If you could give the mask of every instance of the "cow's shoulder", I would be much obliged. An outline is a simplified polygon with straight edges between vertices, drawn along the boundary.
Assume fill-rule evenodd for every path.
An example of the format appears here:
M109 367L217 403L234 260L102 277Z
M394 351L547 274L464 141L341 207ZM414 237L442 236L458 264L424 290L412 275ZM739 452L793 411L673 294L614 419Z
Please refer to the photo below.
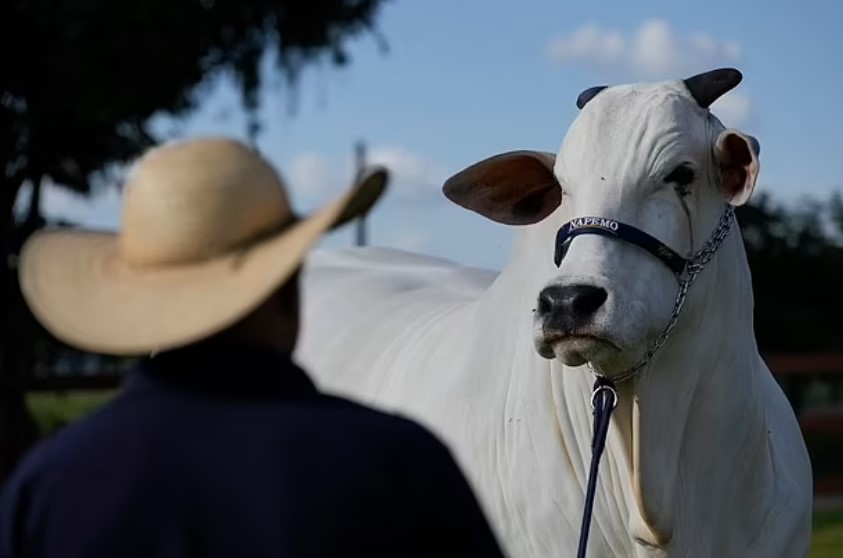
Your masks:
M310 255L305 266L305 287L316 287L330 283L332 290L346 286L359 292L361 288L365 290L410 291L422 288L437 290L443 293L481 293L491 285L500 272L494 270L465 266L446 259L389 248L373 247L346 247L320 250Z

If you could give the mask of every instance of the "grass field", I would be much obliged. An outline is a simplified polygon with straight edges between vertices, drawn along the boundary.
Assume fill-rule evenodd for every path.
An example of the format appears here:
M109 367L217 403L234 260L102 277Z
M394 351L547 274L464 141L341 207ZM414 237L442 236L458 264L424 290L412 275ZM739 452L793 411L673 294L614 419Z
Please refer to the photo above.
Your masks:
M71 394L31 394L28 399L29 406L38 423L43 435L47 435L66 424L93 410L113 396L114 392L75 392ZM840 510L817 512L814 517L814 526L812 550L808 558L843 558L843 509Z
M837 511L817 512L814 517L813 543L810 558L840 558L843 554L843 510L835 510Z
M27 401L30 410L37 422L42 436L48 435L63 426L95 409L113 396L115 392L101 391L94 392L52 393L33 393L28 396Z

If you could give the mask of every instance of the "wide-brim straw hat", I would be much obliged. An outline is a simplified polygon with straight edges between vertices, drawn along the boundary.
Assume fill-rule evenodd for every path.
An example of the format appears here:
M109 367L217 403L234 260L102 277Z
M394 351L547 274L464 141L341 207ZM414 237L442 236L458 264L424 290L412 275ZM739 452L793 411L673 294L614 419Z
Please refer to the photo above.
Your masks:
M83 350L114 355L138 355L170 349L202 340L238 322L274 293L301 265L307 253L324 233L367 213L383 194L388 178L385 168L372 167L345 193L304 219L294 215L285 186L278 172L259 153L241 142L224 138L205 138L165 144L150 150L136 163L125 185L122 229L118 232L99 232L68 229L40 231L32 236L22 250L19 261L21 287L26 300L37 319L58 339Z

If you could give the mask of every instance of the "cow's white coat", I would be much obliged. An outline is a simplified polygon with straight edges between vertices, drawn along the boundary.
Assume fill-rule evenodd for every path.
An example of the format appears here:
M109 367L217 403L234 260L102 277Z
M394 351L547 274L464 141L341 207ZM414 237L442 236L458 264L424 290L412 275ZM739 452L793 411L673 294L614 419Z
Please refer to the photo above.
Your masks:
M715 143L724 126L690 98L680 81L614 87L597 95L574 121L556 158L555 174L564 192L559 208L536 224L518 227L511 260L501 273L463 267L443 260L380 248L328 250L311 256L303 279L304 303L303 332L297 356L323 389L415 418L435 431L450 445L476 491L508 554L514 557L561 557L575 554L589 463L592 419L589 399L593 378L584 366L567 366L573 359L562 345L553 361L540 357L535 346L541 335L532 321L538 292L550 283L584 282L605 287L610 294L593 327L620 348L611 354L597 346L576 346L610 373L636 360L665 324L676 293L676 280L663 264L635 247L594 235L576 238L559 270L552 264L553 239L561 223L580 215L608 216L638 226L685 254L703 244L718 221L724 203L718 187ZM683 316L671 339L636 383L623 384L600 469L588 556L792 558L807 555L811 530L812 480L808 456L792 409L757 352L752 325L752 289L744 250L736 225L718 254L692 287ZM700 177L684 201L659 178L685 159L693 163Z

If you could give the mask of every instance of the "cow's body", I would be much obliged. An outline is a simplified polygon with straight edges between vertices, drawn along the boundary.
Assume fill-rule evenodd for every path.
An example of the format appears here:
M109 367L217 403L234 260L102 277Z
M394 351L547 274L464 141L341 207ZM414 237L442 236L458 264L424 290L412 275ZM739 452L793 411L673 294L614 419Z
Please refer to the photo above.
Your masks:
M570 366L573 357L559 349L560 358L541 357L536 350L535 296L556 272L551 259L552 239L560 223L585 212L563 203L548 216L518 231L511 261L499 275L425 257L376 248L331 250L312 256L304 277L304 330L297 356L322 387L376 406L405 413L433 429L449 443L474 486L508 553L514 557L573 556L576 548L591 450L592 418L589 400L593 378L585 366ZM811 470L800 431L789 404L759 356L753 335L751 282L742 243L736 228L689 294L684 314L671 338L639 379L619 385L620 399L601 464L589 544L589 556L790 558L806 555L810 538ZM579 340L578 351L589 350L597 360L603 353ZM576 252L569 265L583 265L588 252ZM660 285L672 285L653 271ZM631 249L623 257L641 257Z

